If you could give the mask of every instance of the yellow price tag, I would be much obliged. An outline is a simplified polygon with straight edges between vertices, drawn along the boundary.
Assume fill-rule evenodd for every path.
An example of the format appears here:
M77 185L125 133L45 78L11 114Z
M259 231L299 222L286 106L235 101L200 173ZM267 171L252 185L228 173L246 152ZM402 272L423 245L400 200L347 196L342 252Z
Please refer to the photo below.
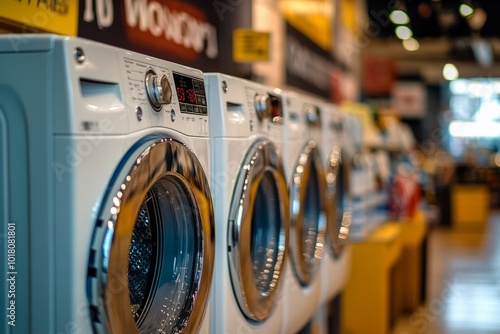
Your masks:
M233 32L233 58L235 62L250 62L265 61L269 60L269 48L270 34L267 32L261 32L250 30L238 29Z
M23 31L29 32L30 28L34 28L50 32L74 36L77 34L78 22L78 0L41 0L37 1L33 0L2 0L0 4L0 18L10 20L23 27Z

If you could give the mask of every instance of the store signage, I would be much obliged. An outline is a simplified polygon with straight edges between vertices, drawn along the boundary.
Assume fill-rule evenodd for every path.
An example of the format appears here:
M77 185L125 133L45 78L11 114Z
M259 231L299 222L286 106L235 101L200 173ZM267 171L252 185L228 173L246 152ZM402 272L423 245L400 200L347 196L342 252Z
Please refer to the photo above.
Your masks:
M250 69L246 66L232 62L232 31L236 28L248 28L251 23L251 4L246 2L226 4L233 10L220 6L223 1L209 2L204 1L140 0L81 0L80 5L80 18L78 35L87 38L129 49L201 69L205 71L218 71L241 75Z
M0 4L0 19L5 19L12 22L16 25L21 27L21 32L32 32L34 29L68 35L76 35L78 23L78 0L2 0Z
M390 95L396 80L396 62L393 58L380 56L365 56L363 59L363 87L364 93L368 96L386 96Z
M392 96L391 105L398 115L408 118L421 118L425 117L427 96L425 86L419 82L399 82L392 88Z
M286 70L286 84L293 86L312 93L329 99L332 91L332 73L334 66L333 62L329 53L325 51L289 24L287 22L286 27L286 60L285 64Z
M288 23L320 47L327 51L332 50L335 21L335 8L337 4L337 0L317 0L313 1L307 0L279 0L279 7L282 14Z
M236 29L233 34L233 57L235 62L250 62L265 61L269 59L269 48L270 34L267 32L260 32L252 30Z

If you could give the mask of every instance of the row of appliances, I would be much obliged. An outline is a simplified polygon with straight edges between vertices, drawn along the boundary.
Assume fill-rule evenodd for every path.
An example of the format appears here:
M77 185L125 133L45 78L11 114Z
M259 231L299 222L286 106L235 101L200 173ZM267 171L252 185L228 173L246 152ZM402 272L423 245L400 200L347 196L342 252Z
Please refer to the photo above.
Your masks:
M303 95L286 92L222 74L208 74L180 65L77 38L48 35L5 35L0 38L0 199L2 246L0 253L2 309L7 311L0 324L3 333L294 333L304 326L318 307L340 292L346 280L349 255L348 239L351 217L349 209L348 170L343 151L342 114L331 105Z

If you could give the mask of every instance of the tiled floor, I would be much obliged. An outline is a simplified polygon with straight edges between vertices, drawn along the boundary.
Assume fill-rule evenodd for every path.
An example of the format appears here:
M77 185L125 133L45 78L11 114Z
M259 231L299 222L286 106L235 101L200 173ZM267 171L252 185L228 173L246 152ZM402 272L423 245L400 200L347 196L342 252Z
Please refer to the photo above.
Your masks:
M394 328L393 334L481 334L500 333L500 212L493 212L490 216L487 230L483 232L454 232L449 229L434 229L431 233L429 241L429 258L428 295L427 303L414 313L401 317Z

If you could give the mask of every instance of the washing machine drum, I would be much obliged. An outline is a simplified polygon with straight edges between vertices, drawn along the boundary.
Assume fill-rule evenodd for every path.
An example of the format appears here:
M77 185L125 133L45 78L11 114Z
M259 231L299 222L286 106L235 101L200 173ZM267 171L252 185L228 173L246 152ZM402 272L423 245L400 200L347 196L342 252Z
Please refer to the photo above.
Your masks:
M169 139L161 139L141 145L123 160L124 169L116 173L102 206L95 230L92 247L89 258L88 283L88 293L94 330L98 333L195 333L202 320L209 293L214 259L214 232L213 209L207 179L199 162L192 152L180 142Z
M228 257L232 286L240 309L250 322L261 322L267 319L272 313L276 304L282 282L284 259L286 255L289 224L288 196L282 161L273 143L263 140L255 143L251 148L245 158L235 185L229 214L228 235Z
M322 166L319 151L314 141L309 141L303 148L297 160L295 168L292 175L290 190L290 197L292 213L291 218L290 246L291 250L291 257L295 275L302 286L309 286L317 274L319 265L323 252L326 229L326 221L324 204L325 178L324 168Z
M343 152L339 146L334 146L331 151L328 158L326 173L327 188L326 193L327 229L328 244L333 254L337 257L341 255L348 240L352 214L349 205L349 177L350 169L349 164L344 162L345 158Z

